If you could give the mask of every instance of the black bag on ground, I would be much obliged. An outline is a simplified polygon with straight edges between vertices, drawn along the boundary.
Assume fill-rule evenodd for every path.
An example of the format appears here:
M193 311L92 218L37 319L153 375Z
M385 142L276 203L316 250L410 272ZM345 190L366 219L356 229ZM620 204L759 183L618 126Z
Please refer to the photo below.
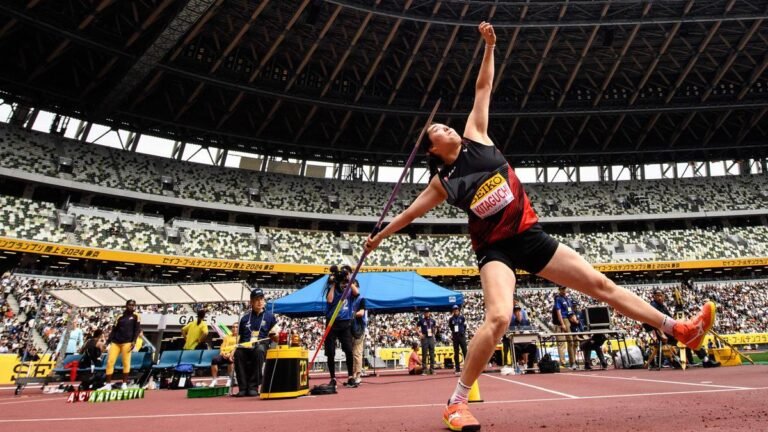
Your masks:
M100 388L104 386L106 382L106 374L102 372L96 372L92 374L83 374L83 377L79 386L79 390L95 390Z
M560 366L558 362L551 359L550 354L545 354L539 362L539 369L540 373L560 373Z
M320 395L335 394L337 393L336 388L337 387L326 384L321 384L323 385L319 385L313 386L310 392L313 395Z

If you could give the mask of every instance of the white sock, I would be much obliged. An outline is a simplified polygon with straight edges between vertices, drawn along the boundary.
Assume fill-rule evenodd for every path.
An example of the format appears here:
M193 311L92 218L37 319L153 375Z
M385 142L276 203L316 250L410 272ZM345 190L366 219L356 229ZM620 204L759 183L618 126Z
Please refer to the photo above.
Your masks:
M673 318L666 316L665 316L663 321L661 325L661 328L664 333L672 335L673 333L674 335L673 330L676 323L676 322Z
M467 403L468 399L468 394L471 388L471 387L467 386L458 379L457 385L455 389L453 394L449 400L449 405L460 403Z

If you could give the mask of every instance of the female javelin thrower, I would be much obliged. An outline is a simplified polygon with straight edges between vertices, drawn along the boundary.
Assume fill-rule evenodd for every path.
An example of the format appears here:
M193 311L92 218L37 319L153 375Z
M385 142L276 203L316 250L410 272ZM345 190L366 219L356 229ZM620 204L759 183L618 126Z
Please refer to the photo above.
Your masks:
M504 333L512 314L515 282L514 269L519 268L558 284L573 288L610 305L626 316L661 329L694 349L699 347L715 320L715 304L708 301L692 320L678 322L662 314L631 292L617 285L595 269L572 249L559 243L544 232L520 182L513 170L487 134L489 105L494 74L494 50L496 39L493 27L484 21L478 29L486 45L476 84L475 100L462 136L446 125L434 124L428 128L430 168L433 175L428 185L412 204L376 235L368 238L364 245L366 252L372 252L383 239L396 232L444 201L467 212L469 219L469 231L479 268L485 303L485 320L472 339L464 370L443 414L443 420L452 431L474 431L480 429L480 424L468 410L467 397L471 386L481 374L497 343Z

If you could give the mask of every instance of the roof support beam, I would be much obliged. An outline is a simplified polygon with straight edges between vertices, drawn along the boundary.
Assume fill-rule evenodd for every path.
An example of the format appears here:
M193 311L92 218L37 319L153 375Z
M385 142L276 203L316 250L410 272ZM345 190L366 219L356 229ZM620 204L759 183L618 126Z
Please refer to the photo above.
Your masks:
M593 107L596 107L602 99L605 92L612 80L622 61L626 55L639 31L641 26L640 24L636 24L630 33L619 55L616 59L611 69L605 78L596 96L593 101ZM645 17L650 11L652 3L648 1L643 9L642 16Z
M412 50L410 55L405 64L401 69L401 72L395 84L395 86L387 101L388 106L392 105L405 79L409 72L414 60L419 52L432 24L428 22L423 28ZM381 113L366 145L366 149L369 149L377 137L386 117L386 113ZM332 140L331 146L335 146L336 142L344 131L340 129ZM437 1L432 10L434 16L439 10L443 1Z
M670 103L675 94L696 64L699 59L720 27L722 23L721 21L716 21L710 28L707 34L700 44L694 56L690 60L672 87L665 100L666 103ZM735 1L731 0L726 6L724 14L728 13L734 5Z
M367 28L370 21L373 16L373 12L369 12L365 17L362 22L343 55L340 61L336 61L336 66L327 81L320 94L321 98L325 96L331 88L333 83L343 67L361 37ZM294 137L292 142L296 143L306 130L318 109L316 105L313 104L301 127ZM358 93L358 95L355 100L357 101L362 93L362 88ZM376 5L380 4L381 0L376 0ZM380 51L379 58L384 54Z
M28 76L27 81L30 82L35 78L47 70L53 65L53 61L59 57L66 49L72 41L67 37L46 57L45 63L41 64ZM80 22L77 29L81 31L88 27L94 20L98 14L114 3L114 0L102 0L91 13Z
M752 37L760 27L763 21L764 20L756 20L747 32L743 36L737 45L735 50L732 50L727 59L721 65L713 80L703 93L701 100L701 102L705 102L712 93L714 89L733 64L735 60L742 51Z
M691 111L685 118L681 124L677 127L668 144L670 148L674 147L676 142L682 134L688 127L697 114L697 111Z
M598 21L594 19L582 19L565 22L555 21L532 21L524 23L514 22L495 22L494 27L498 29L519 27L540 29L557 27L564 28L591 27L598 24L604 26L655 25L673 24L680 21L684 23L702 23L718 21L750 21L761 18L768 18L765 14L761 15L747 14L724 17L720 15L707 15L687 17L682 19L676 17L646 18L646 13L639 18L632 18ZM378 14L386 17L443 25L457 25L475 27L480 23L476 20L467 21L412 15L388 11L379 11ZM328 3L339 4L351 9L367 12L372 10L370 6L366 6L347 0L324 0ZM496 4L503 2L492 2Z
M767 107L755 112L746 127L742 127L741 131L735 141L735 145L739 145L743 142L746 137L752 130L762 119L768 111L768 107Z
M716 132L733 112L733 110L727 110L722 113L714 123L710 126L705 135L702 142L702 147L706 147L709 143Z
M292 77L287 84L284 91L289 91L293 86L300 75L325 37L327 33L332 27L342 9L338 4L336 8L318 36L315 39L313 44L307 52L299 65L296 69ZM262 133L271 122L283 101L279 99L275 101L275 102L266 117L262 122L256 133L259 137ZM221 126L222 122L220 122L219 127Z
M646 138L649 133L653 128L661 115L660 113L655 113L648 122L640 135L636 141L634 147L635 150L639 150Z
M277 49L291 30L311 0L303 0L288 23L286 25L283 31L275 40L268 51L260 61L249 78L247 84L251 84L258 76L266 64L273 56L276 53ZM244 91L240 91L229 106L226 113L222 117L217 126L220 129L223 124L229 119L246 94Z
M676 22L668 32L668 36L660 48L656 56L640 81L631 97L629 99L629 105L634 105L642 90L653 73L662 57L664 56L669 46L676 36L681 26L681 22ZM694 3L694 0L689 0L686 4L683 13L683 18L690 11Z
M588 53L591 48L599 30L600 26L596 24L587 40L587 42L583 49L581 50L579 58L572 71L568 79L556 106L560 108L563 104L578 73ZM601 19L605 17L610 6L610 2L604 5L601 14Z
M228 45L219 57L214 63L209 72L210 74L214 74L234 48L238 46L242 39L255 22L258 17L268 4L270 0L263 0L255 9L248 20L243 25L236 35L232 39ZM190 95L185 103L178 111L174 118L176 121L191 107L202 92L206 83L201 82Z
M179 41L212 5L215 0L188 0L166 27L129 70L119 83L112 88L97 111L101 115L106 115L118 107L124 98L132 91L137 88Z
M537 64L532 77L525 94L521 103L521 110L525 108L529 98L538 81L542 68L543 68L549 53L553 45L560 27L554 27L551 31L544 49L538 63ZM561 6L558 16L558 19L562 19L567 9L567 2Z
M463 76L459 87L456 92L456 95L451 105L451 110L454 110L458 104L465 87L472 73L473 66L476 62L478 55L484 48L484 42L482 38L478 38L478 41L475 46L472 57ZM495 16L496 10L496 5L492 6L488 16L489 22Z

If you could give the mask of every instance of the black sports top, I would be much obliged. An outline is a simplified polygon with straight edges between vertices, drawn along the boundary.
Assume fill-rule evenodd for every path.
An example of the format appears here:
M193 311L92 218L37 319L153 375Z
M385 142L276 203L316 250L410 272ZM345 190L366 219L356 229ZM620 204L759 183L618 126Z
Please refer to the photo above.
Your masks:
M463 137L459 155L453 164L443 167L439 173L440 180L448 195L447 202L465 211L469 218L469 230L473 247L476 251L497 241L511 237L526 230L539 221L538 217L533 209L522 185L515 173L499 150L494 146L484 145Z

